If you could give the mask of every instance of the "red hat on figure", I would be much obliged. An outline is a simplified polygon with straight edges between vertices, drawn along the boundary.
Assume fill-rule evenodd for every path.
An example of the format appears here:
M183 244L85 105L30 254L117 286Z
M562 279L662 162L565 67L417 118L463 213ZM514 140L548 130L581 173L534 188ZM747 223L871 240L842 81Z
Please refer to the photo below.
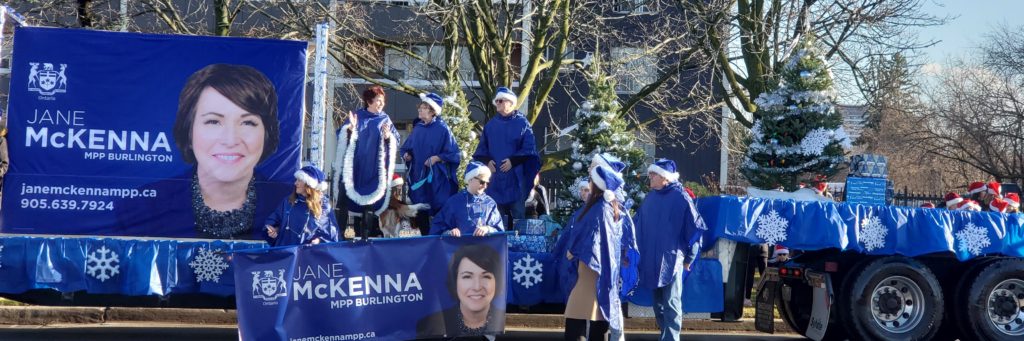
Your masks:
M392 178L389 187L392 188L398 186L403 186L404 184L404 180L399 174L395 173Z
M823 182L819 182L815 187L815 191L819 194L823 194L827 189L828 188L827 183Z
M999 182L994 181L987 183L986 189L988 193L993 194L998 197L1002 196L1001 195L1001 186Z
M921 204L920 208L928 208L932 209L936 208L934 204L930 202L926 202L922 204Z
M986 190L986 184L983 182L973 182L969 185L967 194L970 195L983 192Z
M1009 206L1019 209L1020 205L1020 199L1018 193L1014 193L1010 192L1012 193L1008 193L1004 199L1008 202Z
M954 192L950 192L945 195L944 199L947 207L957 205L961 203L964 199L961 196Z
M965 200L958 205L957 210L972 211L981 211L981 207L976 201L968 199L969 200Z
M999 198L995 198L990 202L989 207L992 212L996 212L1005 213L1007 208L1010 204L1008 202Z

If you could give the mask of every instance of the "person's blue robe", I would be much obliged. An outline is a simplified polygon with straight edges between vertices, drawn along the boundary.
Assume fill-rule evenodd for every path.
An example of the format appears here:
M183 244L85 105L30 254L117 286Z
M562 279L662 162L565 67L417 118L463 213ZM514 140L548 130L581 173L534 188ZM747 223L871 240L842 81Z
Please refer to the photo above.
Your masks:
M536 147L536 143L530 122L519 111L515 111L507 117L498 115L490 120L485 126L473 158L485 164L493 160L495 167L495 171L491 178L491 184L485 191L499 204L503 205L517 202L525 202L530 190L533 186L533 181L540 169L540 159ZM499 169L504 159L509 159L513 166L508 172L503 172Z
M568 263L574 265L577 260L598 273L596 293L596 298L603 317L610 323L611 328L622 330L623 324L621 306L621 294L630 290L628 280L623 278L622 259L623 255L629 256L631 264L635 264L636 250L626 234L632 223L628 214L621 213L619 221L615 220L612 204L600 199L586 214L576 213L570 226L564 248L574 256ZM562 287L570 290L575 287L578 276L575 265L562 268L564 272ZM558 257L567 257L564 253ZM623 279L621 285L619 279Z
M395 168L395 160L400 137L396 128L391 125L391 138L386 141L382 140L381 127L392 120L383 112L375 114L364 109L356 110L357 126L353 134L348 134L345 128L349 125L347 120L339 135L337 154L334 164L335 174L342 174L335 177L335 189L339 187L338 181L342 180L346 197L345 203L349 211L358 214L363 214L363 205L370 205L374 213L379 215L385 210L390 199L389 185Z
M659 190L650 191L639 208L636 217L636 232L641 255L639 267L640 271L640 286L646 289L653 289L666 286L672 283L675 274L683 270L683 263L692 261L697 258L701 245L702 234L707 228L697 211L693 202L680 183L674 182Z
M456 175L457 169L461 161L461 152L449 128L441 118L437 115L430 124L425 124L421 121L417 120L411 134L405 140L399 151L399 157L403 156L407 153L411 155L412 160L406 163L408 169L409 199L413 204L425 203L431 206L430 212L431 217L438 212L447 200L451 196L459 189ZM424 164L431 156L437 156L442 160L428 168ZM419 187L413 189L419 183Z
M452 229L459 229L462 236L472 236L479 225L490 226L499 231L503 231L504 227L495 201L485 193L476 196L471 194L466 190L462 190L449 198L437 215L432 219L430 235L440 235Z
M278 238L271 238L266 233L266 227L263 228L265 240L273 246L282 246L308 244L314 239L319 238L324 242L337 242L339 238L339 226L328 199L324 196L321 201L321 217L317 218L312 215L303 196L298 196L293 204L287 199L283 200L276 210L267 218L265 224L278 228Z

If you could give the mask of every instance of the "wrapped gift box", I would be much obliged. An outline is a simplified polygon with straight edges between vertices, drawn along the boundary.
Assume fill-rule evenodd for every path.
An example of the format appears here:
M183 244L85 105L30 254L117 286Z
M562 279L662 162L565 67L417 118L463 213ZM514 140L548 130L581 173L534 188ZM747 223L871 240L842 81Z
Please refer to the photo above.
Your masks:
M509 236L508 240L509 250L512 252L525 252L534 253L549 252L553 246L551 239L543 235L518 235L516 236Z
M516 219L514 222L514 226L519 235L537 235L542 236L547 234L547 224L544 220L536 219Z

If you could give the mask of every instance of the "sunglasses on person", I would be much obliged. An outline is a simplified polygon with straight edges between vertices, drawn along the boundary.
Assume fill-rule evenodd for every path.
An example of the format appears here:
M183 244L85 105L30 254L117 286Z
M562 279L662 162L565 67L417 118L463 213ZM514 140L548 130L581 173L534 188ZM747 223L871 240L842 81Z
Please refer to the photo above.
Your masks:
M489 184L489 181L486 181L479 178L473 178L480 183L480 184L485 186Z

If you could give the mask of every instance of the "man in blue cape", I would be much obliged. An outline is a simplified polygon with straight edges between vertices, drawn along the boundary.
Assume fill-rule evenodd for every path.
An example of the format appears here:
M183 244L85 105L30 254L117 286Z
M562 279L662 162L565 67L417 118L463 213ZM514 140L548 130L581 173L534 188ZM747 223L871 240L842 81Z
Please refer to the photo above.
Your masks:
M430 235L439 235L468 236L475 235L480 236L504 230L501 218L498 212L497 204L484 191L492 177L489 169L481 163L475 161L468 164L464 176L468 188L451 196L434 218L431 226Z
M451 195L458 191L457 169L461 161L461 152L450 129L440 115L445 101L436 93L420 94L421 102L418 109L418 116L411 134L405 140L398 153L406 160L410 185L409 198L413 204L428 204L430 208L429 212L420 212L415 222L425 236L429 230L429 217L436 214Z
M640 275L639 286L644 289L653 291L655 317L661 331L660 340L679 340L682 318L682 304L681 300L684 277L684 271L688 271L690 266L699 253L702 233L707 227L699 215L692 200L678 180L679 176L674 162L666 159L659 159L647 169L651 190L645 198L638 211L635 222L640 253Z
M473 158L488 166L493 174L492 183L486 191L497 203L503 218L520 219L525 218L525 202L533 185L533 181L540 168L540 159L536 149L536 143L530 122L526 118L520 111L514 109L518 103L518 97L506 87L499 87L493 102L499 115L491 119L485 126ZM511 227L511 221L506 221L506 226Z

